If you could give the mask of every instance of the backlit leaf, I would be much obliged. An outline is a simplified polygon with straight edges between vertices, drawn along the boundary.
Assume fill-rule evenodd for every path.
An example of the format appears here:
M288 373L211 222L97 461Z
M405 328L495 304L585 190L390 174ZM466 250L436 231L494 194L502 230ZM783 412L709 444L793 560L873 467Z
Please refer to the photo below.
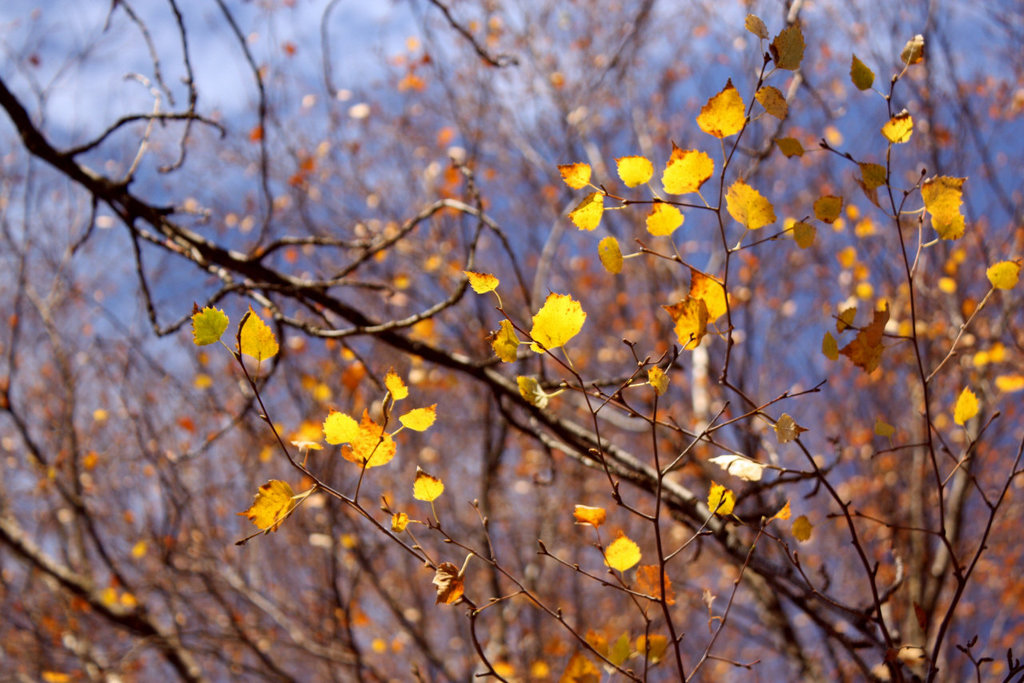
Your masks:
M491 274L468 271L463 271L467 277L470 285L475 293L482 294L495 290L500 283L499 279L495 276Z
M1022 265L1018 262L1008 261L1002 261L993 265L986 270L986 275L993 287L997 289L1011 289L1018 283Z
M404 399L408 396L409 392L407 387L399 375L392 369L387 372L384 380L385 386L387 390L395 401Z
M559 679L559 683L600 683L601 679L601 670L594 664L581 652L577 651L573 655L567 664L566 668Z
M811 537L813 529L813 526L805 515L801 515L795 519L792 525L792 532L797 541L802 542L808 541Z
M194 312L192 316L194 343L200 346L218 342L229 324L229 320L225 313L217 308L207 307L199 311Z
M925 43L924 38L921 34L917 34L906 43L901 53L901 60L904 64L911 65L920 62L924 57L924 49Z
M613 274L617 274L621 272L623 265L623 259L617 239L613 236L607 236L601 240L598 246L598 252L600 260L605 269Z
M869 373L878 367L884 348L882 344L882 339L885 326L889 318L889 308L887 303L883 309L874 311L874 317L872 323L860 330L855 339L841 349L840 353L848 357L856 365Z
M604 522L606 518L606 509L599 507L595 507L583 505L575 505L573 514L576 524L588 524L598 529Z
M635 187L647 183L653 175L653 164L646 157L640 156L629 156L616 159L617 169L618 174L627 187Z
M416 475L413 488L413 495L414 499L427 502L432 502L440 496L444 489L444 485L442 480L429 474L417 467Z
M595 192L588 195L569 215L571 221L581 230L590 231L594 230L599 224L603 213L604 207L603 203L604 195L600 192Z
M910 114L904 110L904 111L891 118L881 129L882 134L892 143L904 143L908 142L912 134L913 128L913 120Z
M669 194L685 194L698 192L700 188L714 173L714 162L705 152L697 150L681 150L673 142L673 150L662 176L662 183L664 191Z
M744 104L738 91L729 79L722 91L710 98L706 105L702 109L696 120L702 131L718 138L723 138L736 134L743 128L745 121L745 115Z
M954 413L954 422L962 426L979 412L979 405L977 397L969 387L965 387L960 394L956 402Z
M778 442L782 444L795 440L799 435L807 430L795 423L792 417L784 412L778 419L774 426Z
M323 423L323 434L328 444L334 445L353 442L359 436L359 423L352 417L344 413L332 410Z
M516 360L519 341L512 323L506 319L502 319L500 328L495 334L491 344L492 348L499 359L505 362L513 362Z
M860 90L863 91L871 88L875 77L873 71L854 55L852 56L850 74L852 83Z
M796 70L801 65L805 46L803 35L799 24L792 24L781 32L771 43L770 51L777 68L789 70Z
M536 378L525 376L517 376L517 383L520 395L529 403L534 406L543 409L548 405L550 395L545 392Z
M584 187L589 183L591 176L591 168L589 164L583 163L575 163L571 164L558 165L558 168L566 185L573 189L580 189Z
M791 501L787 500L783 507L776 513L772 517L769 521L773 521L777 519L782 520L786 520L790 519L791 515L791 509L790 502Z
M668 648L669 641L666 636L659 634L651 634L649 638L644 635L640 635L636 640L636 649L642 656L645 655L647 660L652 664L656 664L664 658Z
M764 466L761 464L742 456L736 455L722 455L710 458L709 461L717 465L730 474L746 481L760 481L763 475Z
M394 457L396 445L392 437L379 425L370 418L368 412L364 410L358 433L350 442L342 446L341 453L346 460L369 468L381 466L388 463Z
M396 533L400 533L404 531L409 522L409 518L406 512L397 512L392 515L391 522L391 530Z
M921 192L925 207L931 218L933 227L942 239L958 239L963 236L965 229L965 221L960 209L962 202L962 188L965 178L939 176L925 180L922 185Z
M733 492L729 489L712 481L707 502L709 510L720 516L726 516L732 514L735 503L735 497Z
M1024 390L1024 374L1004 374L995 377L995 385L1000 392L1007 393L1011 393Z
M663 307L672 317L675 322L675 331L679 342L685 350L691 350L697 347L706 333L708 318L707 304L702 300L689 297L673 305Z
M761 39L767 40L769 36L766 25L764 23L760 18L752 14L747 14L744 24L746 29L753 34Z
M533 351L540 353L545 349L551 350L562 346L575 336L582 328L586 318L586 314L583 310L580 303L567 294L563 295L551 293L538 313L533 316L533 325L529 335L536 341L530 346Z
M793 224L793 235L795 243L802 249L807 249L813 245L816 237L816 229L814 225L801 221Z
M669 379L667 374L658 366L652 366L648 371L648 382L659 396L665 394L669 385Z
M730 187L726 195L727 211L734 219L750 230L758 229L774 222L776 218L772 204L755 189L738 179Z
M727 312L727 302L725 289L723 284L717 280L697 270L691 268L691 284L689 292L690 298L703 300L707 310L707 323L711 324Z
M280 480L270 480L259 487L252 506L247 510L238 514L246 517L258 528L266 532L276 531L280 525L294 509L297 503L293 489L288 483Z
M762 86L757 92L755 96L756 100L764 107L767 113L781 120L787 116L788 112L788 104L783 94L776 88L772 86Z
M432 404L431 406L413 409L400 416L399 420L402 425L407 428L416 431L426 431L434 422L436 418L436 404Z
M436 588L436 599L435 604L453 604L461 598L464 592L464 579L455 565L449 562L442 562L437 566L432 583Z
M620 534L605 550L605 564L615 570L622 572L626 571L638 563L641 558L641 553L638 545L626 536Z
M661 579L664 578L665 592L665 600L668 605L676 604L675 595L669 577L662 572L660 567L656 565L643 565L637 568L636 577L636 586L639 591L660 600L661 592Z
M273 332L267 324L263 322L255 312L250 308L243 317L239 329L237 343L239 352L261 361L272 357L278 353L279 347Z
M813 207L816 219L831 224L839 217L843 204L843 198L831 195L827 195L819 198L815 201Z
M790 137L784 137L782 138L775 138L775 142L784 155L788 158L795 156L802 156L804 152L802 145L797 139Z
M836 318L836 330L840 333L853 326L856 316L857 310L857 306L849 306L840 310Z
M670 235L679 227L684 223L684 215L674 206L661 202L655 202L652 206L651 210L646 219L646 226L649 233L656 236L665 236Z

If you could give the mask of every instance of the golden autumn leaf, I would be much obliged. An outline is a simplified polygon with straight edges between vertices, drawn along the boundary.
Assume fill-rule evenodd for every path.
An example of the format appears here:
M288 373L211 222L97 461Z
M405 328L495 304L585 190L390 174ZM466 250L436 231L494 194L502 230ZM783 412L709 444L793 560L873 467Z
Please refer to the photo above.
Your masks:
M253 503L249 509L238 514L246 517L258 528L266 532L272 532L277 530L282 522L291 514L297 504L296 496L291 486L286 482L279 480L270 480L264 484L260 486Z
M881 419L880 417L877 417L872 431L877 435L884 438L891 438L895 433L895 427Z
M685 350L691 350L697 347L706 333L708 318L708 311L705 301L689 297L675 304L663 306L675 322L675 331L679 342Z
M332 410L324 421L322 430L325 438L328 444L334 445L353 442L359 436L359 424L355 419L348 415L338 411Z
M889 318L889 308L887 303L882 310L875 310L873 321L868 325L860 330L855 338L838 352L848 357L856 365L869 374L878 367L884 348L882 344L882 339L885 326Z
M1002 261L993 265L986 270L986 276L994 288L999 289L1011 289L1016 286L1019 280L1021 269L1021 263L1012 261Z
M776 513L771 517L769 521L773 521L777 519L782 520L786 520L790 519L791 515L791 509L790 502L791 501L787 500L783 507Z
M648 383L654 388L655 392L658 396L665 394L669 385L669 379L667 374L658 366L652 366L648 371Z
M494 275L486 273L481 273L470 271L462 271L467 277L470 285L474 292L478 294L483 294L495 290L500 283L499 279Z
M813 245L816 237L816 230L815 226L805 222L801 221L794 224L792 228L794 241L802 249L807 249Z
M616 159L617 169L618 174L626 186L632 188L647 183L653 175L653 163L645 157L641 156L627 156Z
M426 431L434 422L436 418L436 403L429 406L413 409L400 416L399 420L402 425L407 428L416 431Z
M805 515L801 515L792 522L792 532L797 541L802 542L808 541L811 537L813 529L813 526L809 520Z
M965 178L940 176L926 179L922 185L921 192L926 209L931 218L932 225L941 238L949 240L958 239L963 236L965 229L965 221L960 209L962 202L962 188Z
M642 634L636 638L636 650L642 655L646 655L646 659L653 664L656 664L664 658L668 649L669 641L666 636L659 634L651 634L649 638Z
M604 522L606 518L606 512L605 508L582 505L575 505L573 514L576 524L584 525L588 524L598 529Z
M839 352L837 342L830 332L826 331L822 343L822 353L830 360L834 361L838 359Z
M571 163L557 166L560 172L563 180L569 187L575 190L583 188L590 182L591 174L591 168L589 164L583 163Z
M207 307L199 311L197 306L194 306L194 312L192 316L192 322L194 343L199 346L207 345L219 341L229 324L228 316L218 308Z
M641 553L637 544L626 536L621 534L605 548L605 564L615 570L622 572L626 571L638 563L641 558Z
M772 204L755 189L738 179L730 187L726 195L727 211L735 220L751 230L757 229L774 222L776 218Z
M744 25L747 30L759 38L765 40L767 40L769 36L766 25L760 18L753 14L748 14L745 19Z
M646 219L646 226L649 233L655 236L667 236L672 234L676 229L682 225L685 219L683 214L674 206L661 202L656 201L653 205Z
M745 121L745 113L744 104L738 91L729 79L722 91L711 97L701 110L696 120L701 130L708 134L718 138L723 138L736 134L743 128Z
M717 465L730 474L746 481L760 481L763 475L764 465L745 457L737 455L728 454L710 458L709 462Z
M525 376L517 376L517 383L520 395L529 403L538 408L543 409L547 406L551 396L545 392L536 378Z
M796 423L790 415L783 413L778 419L774 426L778 442L782 444L795 440L799 435L807 430Z
M416 475L413 487L413 495L414 499L426 502L431 502L438 498L444 490L444 485L441 479L431 475L417 467Z
M643 565L637 568L636 577L637 590L656 599L660 599L661 593L661 578L664 577L665 591L665 600L668 605L676 604L675 595L669 577L661 572L659 566L655 565Z
M815 217L823 222L831 224L839 217L843 204L843 198L832 195L825 195L817 199L814 203L813 208Z
M836 330L840 333L853 326L857 311L857 306L848 306L840 310L836 317Z
M278 353L279 347L273 332L270 328L250 307L240 322L237 340L237 348L240 353L255 358L258 362L270 358Z
M771 55L777 68L788 70L796 70L801 64L805 48L805 44L800 24L792 24L778 34L769 47Z
M852 55L850 74L852 83L861 91L869 89L872 87L875 76L872 70L868 67L855 55Z
M587 316L580 303L567 294L559 294L551 293L547 298L543 306L532 318L533 325L529 335L535 340L530 349L541 354L545 349L550 350L563 346L581 330Z
M673 143L673 150L662 175L662 183L664 191L669 194L686 194L700 191L701 186L714 174L714 162L705 152L697 150L682 150Z
M705 304L707 311L707 323L711 324L727 312L727 299L724 285L716 279L709 276L691 267L691 285L689 291L689 298L702 300Z
M767 113L778 119L785 119L788 113L788 104L782 92L772 86L762 86L755 95L755 99L763 106Z
M859 168L861 175L861 181L866 190L873 190L885 184L887 177L886 168L880 164L870 163L860 163Z
M721 516L726 516L733 513L735 502L735 496L733 492L724 486L712 481L707 502L709 510L715 514Z
M904 110L904 111L891 118L881 129L882 133L890 143L905 143L909 141L913 131L913 120L910 114Z
M797 139L790 137L775 138L774 139L781 152L788 158L795 156L802 156L805 150L802 145Z
M959 425L963 426L967 421L976 416L979 411L979 403L976 395L969 387L965 387L959 395L954 408L954 422Z
M917 63L923 60L925 43L923 35L917 34L906 43L901 53L901 61L909 66Z
M509 320L503 319L499 330L494 335L491 345L497 357L504 362L514 362L517 358L517 351L519 344L519 340L515 332L514 326Z
M569 215L570 220L581 230L590 231L595 230L600 223L604 208L603 200L605 196L600 192L593 192L583 199Z
M600 683L602 675L600 669L594 664L581 652L577 651L573 655L567 664L566 668L559 679L559 683Z
M403 380L393 369L389 369L384 379L385 387L395 401L401 400L405 398L409 395L409 391Z
M369 417L368 411L364 410L358 433L351 441L342 446L341 454L346 460L361 465L365 464L366 469L387 464L394 457L396 445L391 435Z
M464 592L464 577L453 563L443 562L437 566L432 583L436 588L436 599L435 604L453 604L461 598Z
M397 512L392 515L391 522L391 530L396 533L400 533L404 531L409 522L409 518L406 512Z
M1005 374L995 377L995 385L1000 392L1007 393L1013 393L1019 391L1024 390L1024 374Z
M617 239L613 236L607 236L601 240L598 246L598 250L599 258L604 268L609 272L616 275L622 271L623 263L623 257Z

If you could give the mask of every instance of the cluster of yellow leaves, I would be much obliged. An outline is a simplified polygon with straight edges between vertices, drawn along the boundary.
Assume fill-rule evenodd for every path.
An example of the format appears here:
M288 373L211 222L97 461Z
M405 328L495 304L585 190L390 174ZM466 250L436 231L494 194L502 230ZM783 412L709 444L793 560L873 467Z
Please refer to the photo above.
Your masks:
M727 300L724 285L719 281L696 270L691 269L691 285L687 298L675 304L662 306L675 322L675 330L679 342L685 350L692 350L698 346L706 333L708 324L712 324L727 311Z
M250 307L241 320L236 337L236 349L237 353L255 358L259 362L273 357L278 353L279 347L273 331ZM199 310L198 306L194 306L192 318L193 340L196 345L206 345L218 342L229 325L229 317L218 308L209 307Z

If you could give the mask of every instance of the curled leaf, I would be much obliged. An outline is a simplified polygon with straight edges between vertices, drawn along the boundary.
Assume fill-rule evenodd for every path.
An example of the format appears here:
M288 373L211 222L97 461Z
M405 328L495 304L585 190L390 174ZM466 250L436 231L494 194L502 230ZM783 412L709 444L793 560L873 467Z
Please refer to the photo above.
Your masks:
M746 481L760 481L763 475L764 465L739 455L722 455L710 458L710 462L714 463L730 474Z
M464 592L464 579L458 568L451 562L442 562L437 566L432 583L436 588L436 604L453 604L461 598Z
M595 507L584 505L575 505L573 514L576 524L588 524L597 528L603 524L606 518L606 509L599 507Z

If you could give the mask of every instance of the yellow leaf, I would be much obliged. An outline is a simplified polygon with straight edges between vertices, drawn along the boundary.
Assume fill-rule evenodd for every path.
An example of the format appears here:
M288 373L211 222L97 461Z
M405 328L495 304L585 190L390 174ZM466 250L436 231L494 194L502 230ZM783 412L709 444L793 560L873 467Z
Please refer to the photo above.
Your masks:
M762 86L755 95L756 100L764 107L767 113L781 120L787 116L788 112L788 104L783 94L776 88L772 86Z
M414 499L427 502L432 502L440 496L444 489L444 485L442 480L429 474L417 467L416 475L413 488L413 495Z
M831 224L839 217L843 204L843 198L831 195L825 195L815 201L813 207L816 219Z
M839 311L837 318L836 326L837 332L841 333L853 326L857 311L857 306L850 306Z
M409 522L409 518L406 512L397 512L392 515L391 526L392 531L396 533L400 533L404 531Z
M225 313L218 308L207 307L200 311L195 306L192 318L194 343L200 346L218 342L229 324L229 320Z
M893 425L889 424L880 418L876 418L873 431L878 436L886 438L892 437L895 433L895 428Z
M714 173L714 162L705 152L697 150L682 150L673 143L673 150L662 176L662 183L664 191L669 194L685 194L698 192L700 188Z
M960 394L956 402L954 413L954 422L962 426L979 412L979 404L976 395L969 387L965 387Z
M729 489L712 481L707 503L710 511L720 516L726 516L732 514L735 503L735 497L733 492Z
M801 515L795 519L792 525L792 532L797 541L802 542L808 541L811 537L813 529L813 526L805 515Z
M965 178L940 176L927 179L922 185L921 193L926 209L930 215L933 227L942 239L959 239L965 232L965 221L960 209L962 202L962 188Z
M774 222L776 218L772 204L755 189L738 179L729 188L726 197L728 213L737 221L750 230L758 229Z
M878 367L884 348L882 344L882 339L885 326L889 318L889 308L887 303L882 310L875 310L873 320L869 325L861 329L853 340L839 351L846 356L856 365L869 373Z
M808 430L796 424L792 417L785 413L783 413L776 422L774 427L779 443L787 443L799 437L801 433Z
M710 458L709 462L717 465L730 474L746 481L760 481L763 475L764 465L761 464L742 456L729 454Z
M532 318L533 325L530 334L535 343L531 344L531 349L538 353L542 353L544 349L551 350L563 346L581 330L586 318L586 314L583 310L580 303L567 294L563 295L552 293L547 298L541 309Z
M605 549L605 564L615 570L622 572L626 571L638 563L641 558L641 553L638 545L626 536L621 534Z
M639 591L660 600L661 592L661 582L663 577L665 588L665 602L669 605L676 604L675 595L669 577L661 571L660 567L656 565L643 565L637 568L636 577L636 584Z
M803 56L805 45L800 24L792 24L781 32L770 45L770 51L777 68L788 70L796 70L800 66Z
M432 582L436 589L436 604L453 604L461 598L464 592L464 579L458 568L453 563L443 562L436 567L435 576Z
M47 670L41 672L40 676L44 683L69 683L72 679L70 675L66 673Z
M629 156L616 159L617 169L618 174L628 188L635 187L647 183L653 175L653 166L650 160L642 156Z
M804 152L802 145L797 139L790 137L784 137L782 138L775 138L775 142L784 155L788 158L795 156L802 156Z
M134 544L131 550L131 556L135 559L139 559L145 556L147 552L148 546L146 540L140 540Z
M736 134L743 128L745 121L744 104L740 95L729 79L721 92L713 96L702 109L696 120L702 131L718 138L723 138Z
M436 418L436 404L432 404L431 406L413 409L402 415L399 420L402 425L407 428L416 431L426 431L434 422Z
M663 659L667 651L669 642L666 636L658 634L651 634L649 638L644 635L640 635L636 640L636 649L642 656L646 654L646 660L655 665Z
M668 388L669 382L668 375L658 366L652 366L648 371L648 382L659 396L665 394Z
M387 390L395 401L404 399L408 396L409 392L407 387L399 375L391 368L386 374L384 382Z
M917 34L906 43L901 53L901 61L909 66L920 62L924 57L924 39L921 34Z
M470 285L475 293L482 294L495 290L500 283L499 279L495 276L491 274L481 273L469 271L462 271L467 277Z
M1024 375L1020 374L1006 374L995 377L995 384L998 390L1004 393L1012 393L1024 389Z
M652 206L651 210L646 219L646 226L649 233L656 236L665 236L670 235L679 227L684 223L684 215L675 207L662 202L655 202Z
M913 129L913 120L910 114L904 111L891 118L881 129L882 134L892 143L906 143L910 139Z
M595 507L583 505L575 505L573 514L576 524L584 525L588 524L598 529L604 522L606 518L606 509L599 507Z
M279 480L271 480L260 486L251 507L247 510L238 514L246 517L258 528L266 532L276 531L282 522L289 516L296 506L295 494L291 486L286 482Z
M790 519L791 515L791 509L790 502L791 501L787 500L783 507L774 515L772 517L769 521L773 521L776 519L782 520L786 520Z
M527 402L536 407L543 409L548 405L550 395L546 393L535 378L526 376L517 376L517 383L520 394Z
M679 342L685 351L695 349L700 343L705 334L708 320L708 312L705 300L688 298L673 305L663 307L672 317L675 322L675 330Z
M617 274L621 272L623 265L623 259L617 239L613 236L607 236L601 240L598 246L598 252L600 260L605 269L613 274Z
M604 210L603 201L604 195L600 192L595 192L588 195L569 215L570 219L580 230L591 231L595 229L599 224Z
M519 344L519 340L515 333L514 327L509 320L505 319L501 321L501 328L494 335L491 345L498 358L504 362L514 362L517 357L517 351Z
M261 320L257 314L250 307L240 323L237 344L239 353L255 358L260 361L270 358L277 354L279 348L275 337L269 326Z
M355 419L344 413L338 411L332 410L324 421L322 430L325 438L328 444L335 445L343 443L350 443L356 440L359 434L359 424Z
M816 237L816 227L810 224L802 221L794 224L792 229L794 240L801 249L806 249L813 245Z
M873 190L885 184L887 175L885 167L881 165L872 163L860 163L859 166L862 182L866 190Z
M565 183L572 189L580 189L584 187L589 183L591 176L591 168L589 164L583 163L575 163L557 166Z
M861 91L869 89L872 87L875 75L875 73L853 54L851 62L850 74L852 83Z
M689 298L702 300L705 304L707 311L707 323L711 324L727 312L727 300L724 285L717 280L701 272L691 268L691 284L689 292Z
M1018 283L1022 265L1018 262L1008 261L1002 261L993 265L986 270L986 275L993 287L997 289L1011 289Z
M394 457L396 445L392 437L379 425L370 418L368 412L364 410L358 433L353 440L342 446L341 453L342 457L349 461L369 468L381 466L387 463Z
M767 40L769 36L766 25L764 23L760 18L752 14L747 14L744 24L746 29L753 34L761 39Z
M601 673L600 669L586 658L582 652L576 651L570 659L564 671L559 679L559 683L600 683L601 679Z

